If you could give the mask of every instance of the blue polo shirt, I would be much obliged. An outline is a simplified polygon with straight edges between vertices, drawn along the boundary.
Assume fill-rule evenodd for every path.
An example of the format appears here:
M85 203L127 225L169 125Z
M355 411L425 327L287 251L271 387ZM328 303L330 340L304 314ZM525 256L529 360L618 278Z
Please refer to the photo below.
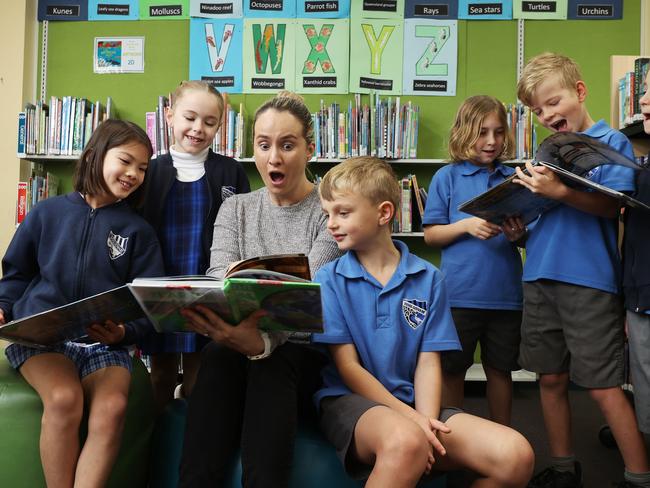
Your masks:
M441 270L444 274L451 306L461 308L514 310L522 310L522 259L516 247L501 234L487 240L480 240L467 233L449 245L443 248L441 254ZM497 185L516 171L512 168L497 162L492 173L486 167L475 165L467 161L446 165L435 173L430 185L423 220L424 225L436 224L445 225L454 223L473 216L458 210L459 205Z
M609 219L597 217L564 204L560 204L541 215L531 230L526 246L526 261L524 266L523 281L530 282L542 279L548 279L593 288L612 293L620 293L621 270L620 259L617 246L617 219ZM620 165L603 165L593 169L587 176L592 181L616 190L630 192L634 190L634 170ZM601 120L583 133L613 147L629 158L634 159L632 146L628 139L620 132L610 127Z
M414 377L418 356L421 351L457 350L461 348L451 315L442 275L439 270L429 263L411 254L404 242L394 241L401 255L398 267L385 288L361 266L354 252L349 252L336 260L325 265L316 273L315 280L321 284L325 333L312 335L312 341L329 344L354 344L363 367L382 383L395 397L410 404L414 403ZM337 372L335 365L331 363L323 371L324 388L318 391L315 396L317 406L324 397L351 393Z

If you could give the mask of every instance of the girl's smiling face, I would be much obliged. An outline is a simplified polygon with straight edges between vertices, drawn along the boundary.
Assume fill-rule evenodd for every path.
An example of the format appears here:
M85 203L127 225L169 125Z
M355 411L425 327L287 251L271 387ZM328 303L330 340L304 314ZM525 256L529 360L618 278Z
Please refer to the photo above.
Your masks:
M476 155L470 160L473 164L481 166L488 166L492 167L494 160L498 158L503 151L505 142L505 136L507 128L502 125L497 114L493 112L487 115L481 125L479 136L473 147L473 153Z
M211 145L221 122L222 114L222 104L215 94L195 89L187 89L182 95L166 113L166 119L168 124L172 129L174 137L174 149L180 152L192 154L198 154Z

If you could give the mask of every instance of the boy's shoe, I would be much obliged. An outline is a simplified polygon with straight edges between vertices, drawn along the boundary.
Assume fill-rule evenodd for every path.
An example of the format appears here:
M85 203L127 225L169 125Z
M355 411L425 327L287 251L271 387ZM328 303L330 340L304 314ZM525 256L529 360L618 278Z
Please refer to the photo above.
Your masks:
M552 467L548 467L537 474L529 481L527 488L583 488L581 468L580 463L576 461L574 465L575 473L558 471Z
M617 488L642 488L641 485L636 484L626 480L624 480L617 485L616 484Z
M174 394L173 395L174 399L181 399L185 398L184 396L184 392L182 388L182 383L176 386L174 390Z

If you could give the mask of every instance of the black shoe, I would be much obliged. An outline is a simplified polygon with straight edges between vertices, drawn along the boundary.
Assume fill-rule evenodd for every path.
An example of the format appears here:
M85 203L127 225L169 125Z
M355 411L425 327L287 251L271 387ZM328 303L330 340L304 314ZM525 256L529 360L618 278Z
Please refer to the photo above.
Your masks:
M537 474L531 479L526 488L583 488L581 468L580 463L576 462L574 464L575 473L558 471L552 467L548 467Z
M636 484L626 480L623 481L616 485L617 487L618 488L642 488L641 485Z

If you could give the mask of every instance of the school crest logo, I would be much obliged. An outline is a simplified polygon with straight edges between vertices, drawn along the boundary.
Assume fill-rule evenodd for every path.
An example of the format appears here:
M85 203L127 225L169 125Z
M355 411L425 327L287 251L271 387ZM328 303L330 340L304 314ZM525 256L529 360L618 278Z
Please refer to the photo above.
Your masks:
M422 324L427 314L427 302L425 301L413 299L402 299L402 313L408 325L415 330Z
M222 202L226 200L228 198L234 195L236 190L235 187L231 186L222 186L221 189Z
M124 255L127 249L128 237L123 237L114 233L110 231L107 241L107 245L109 250L110 259L114 260Z

